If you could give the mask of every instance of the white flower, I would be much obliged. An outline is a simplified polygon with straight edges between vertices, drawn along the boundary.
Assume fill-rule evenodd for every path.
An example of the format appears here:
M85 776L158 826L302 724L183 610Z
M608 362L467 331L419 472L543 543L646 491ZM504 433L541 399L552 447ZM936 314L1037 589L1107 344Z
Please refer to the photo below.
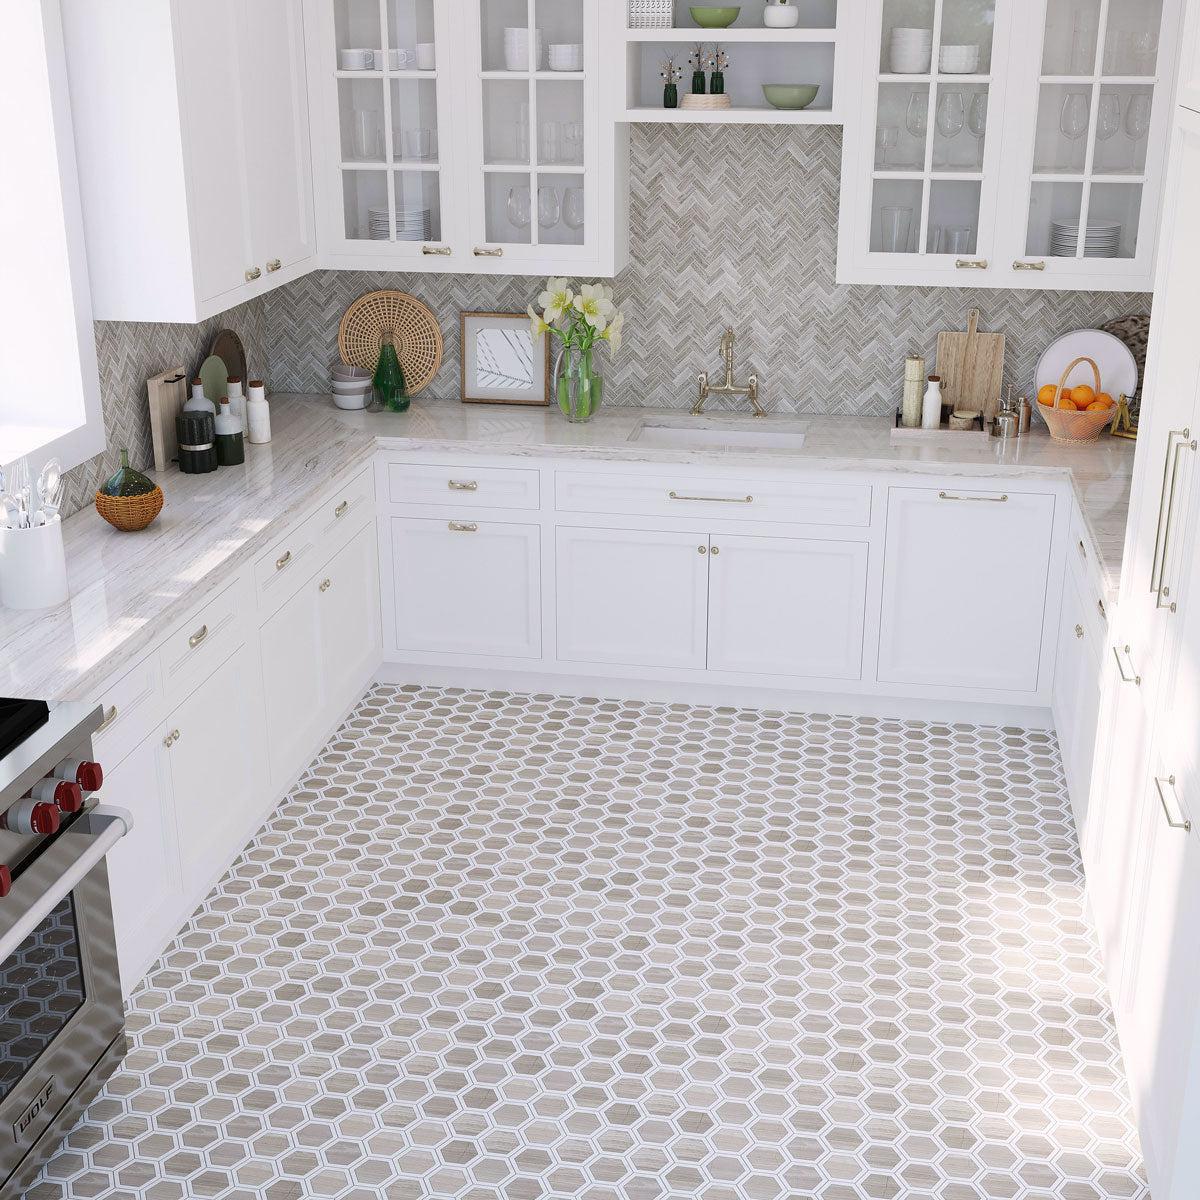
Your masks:
M538 304L543 309L546 321L552 323L560 319L563 314L572 306L574 295L565 278L550 278L547 283L547 288L538 296Z
M617 311L607 328L601 336L609 342L611 353L615 354L619 352L622 338L622 334L625 317L623 313Z
M608 322L609 315L615 310L612 301L605 297L603 285L584 284L581 288L580 295L574 298L573 307L584 319L591 326L598 332L603 332Z
M549 326L542 316L536 312L531 303L528 307L527 311L530 318L532 336L535 342L548 331Z

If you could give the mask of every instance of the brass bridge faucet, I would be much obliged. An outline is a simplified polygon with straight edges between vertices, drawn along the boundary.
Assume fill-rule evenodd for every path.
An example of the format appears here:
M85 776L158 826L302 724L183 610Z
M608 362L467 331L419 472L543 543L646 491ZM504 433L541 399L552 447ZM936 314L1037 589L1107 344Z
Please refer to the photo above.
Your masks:
M755 418L767 415L758 398L758 377L756 372L750 373L747 386L738 386L734 384L733 363L733 348L735 337L732 327L727 327L720 341L720 351L725 363L725 379L722 385L710 385L708 371L701 372L698 377L698 397L692 409L692 415L701 415L710 396L722 395L731 396L748 396Z

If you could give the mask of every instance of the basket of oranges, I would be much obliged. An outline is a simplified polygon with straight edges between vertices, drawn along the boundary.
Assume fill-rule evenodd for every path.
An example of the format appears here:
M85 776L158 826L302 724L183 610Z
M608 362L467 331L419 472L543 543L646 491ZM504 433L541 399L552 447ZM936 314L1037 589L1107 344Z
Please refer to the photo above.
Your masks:
M1091 357L1080 357L1072 361L1063 372L1057 385L1047 384L1039 389L1037 410L1046 424L1053 439L1066 444L1083 444L1095 441L1112 418L1114 402L1111 396L1103 392L1098 364ZM1066 382L1072 371L1081 364L1088 364L1092 369L1095 387L1083 384L1068 389Z

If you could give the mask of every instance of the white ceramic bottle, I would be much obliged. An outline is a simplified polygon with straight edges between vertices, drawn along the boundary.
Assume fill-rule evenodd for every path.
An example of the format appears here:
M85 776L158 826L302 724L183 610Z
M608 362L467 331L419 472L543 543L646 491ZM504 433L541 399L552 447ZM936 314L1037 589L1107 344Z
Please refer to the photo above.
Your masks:
M270 407L265 395L265 387L261 380L250 380L249 385L249 393L246 404L247 416L248 439L251 444L262 444L271 441Z
M215 404L205 396L201 379L197 377L191 381L191 397L184 403L183 410L187 412L207 412L215 416L216 408Z
M227 387L227 394L231 413L240 419L245 427L246 417L246 398L243 391L242 380L237 376L229 376Z
M928 379L928 385L923 398L921 428L928 430L937 430L941 424L942 401L940 376L930 375Z

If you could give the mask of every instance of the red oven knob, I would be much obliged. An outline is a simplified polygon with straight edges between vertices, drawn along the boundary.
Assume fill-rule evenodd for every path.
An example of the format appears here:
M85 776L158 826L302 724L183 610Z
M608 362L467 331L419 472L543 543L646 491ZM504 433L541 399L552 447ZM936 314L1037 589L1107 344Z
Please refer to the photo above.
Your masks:
M79 784L68 780L60 780L49 777L42 780L32 788L29 794L34 800L55 805L64 813L73 814L83 808L84 800L83 791Z
M77 782L84 792L95 792L102 786L103 774L100 764L85 760L64 760L55 767L53 774L54 778Z
M51 835L58 831L60 823L59 811L54 804L37 801L30 797L25 797L8 808L0 818L0 826L14 833L25 834Z
M7 865L0 864L0 898L6 897L11 889L12 881L10 869Z

